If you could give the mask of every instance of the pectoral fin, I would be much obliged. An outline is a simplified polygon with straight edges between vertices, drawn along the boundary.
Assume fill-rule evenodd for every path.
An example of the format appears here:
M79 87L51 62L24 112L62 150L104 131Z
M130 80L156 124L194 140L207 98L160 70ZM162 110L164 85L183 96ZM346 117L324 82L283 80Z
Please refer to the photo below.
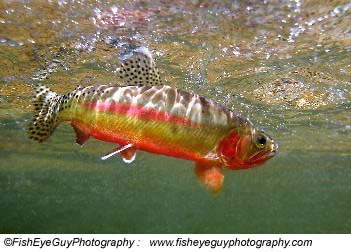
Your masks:
M198 178L211 192L215 193L219 193L222 187L224 179L224 177L221 166L217 165L219 164L214 163L210 162L212 163L196 163L195 172Z

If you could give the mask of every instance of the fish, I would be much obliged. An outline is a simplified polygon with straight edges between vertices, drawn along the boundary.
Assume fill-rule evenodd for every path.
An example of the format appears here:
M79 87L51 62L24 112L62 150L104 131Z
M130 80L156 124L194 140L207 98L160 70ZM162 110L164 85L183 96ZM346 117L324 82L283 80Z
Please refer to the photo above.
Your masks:
M35 113L28 127L28 134L30 138L38 142L46 141L52 134L59 124L66 121L70 123L76 134L76 143L82 145L91 137L102 141L116 143L116 147L100 159L105 160L119 153L125 163L131 163L136 159L136 155L139 150L172 157L195 161L195 175L203 185L215 194L222 190L224 179L224 167L233 170L246 169L260 165L276 155L277 145L271 137L263 131L256 128L250 120L237 114L233 111L212 100L200 95L162 84L159 73L151 53L146 47L139 47L120 57L120 65L115 69L122 83L115 85L106 85L78 86L72 91L61 95L40 84L36 85L33 103Z

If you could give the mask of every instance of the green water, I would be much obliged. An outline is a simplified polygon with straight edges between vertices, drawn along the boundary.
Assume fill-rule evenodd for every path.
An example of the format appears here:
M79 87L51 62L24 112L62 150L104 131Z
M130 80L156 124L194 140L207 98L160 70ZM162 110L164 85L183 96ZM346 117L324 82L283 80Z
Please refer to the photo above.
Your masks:
M68 4L64 1L0 2L0 233L351 233L351 223L351 6L350 1L285 1L176 1L115 1L76 1ZM235 171L226 170L224 187L221 193L215 196L206 191L195 178L193 162L140 152L132 165L126 165L116 157L101 162L100 157L116 146L112 144L90 139L82 148L75 144L73 131L68 124L61 125L47 142L40 144L27 139L25 128L31 117L31 84L40 82L60 93L68 92L78 85L119 83L115 68L119 53L127 43L147 46L153 52L164 83L204 95L248 117L259 127L266 130L279 144L278 155L264 165L254 169Z

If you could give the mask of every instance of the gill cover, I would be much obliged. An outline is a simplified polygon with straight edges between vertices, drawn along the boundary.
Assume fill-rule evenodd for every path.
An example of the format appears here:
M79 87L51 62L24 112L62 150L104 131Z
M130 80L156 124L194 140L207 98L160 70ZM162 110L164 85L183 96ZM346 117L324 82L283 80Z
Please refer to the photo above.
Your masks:
M274 156L276 152L277 147L271 137L262 131L257 130L251 125L245 125L248 126L245 130L234 130L226 137L219 143L218 151L220 158L226 167L230 169L245 169L253 167L263 163Z

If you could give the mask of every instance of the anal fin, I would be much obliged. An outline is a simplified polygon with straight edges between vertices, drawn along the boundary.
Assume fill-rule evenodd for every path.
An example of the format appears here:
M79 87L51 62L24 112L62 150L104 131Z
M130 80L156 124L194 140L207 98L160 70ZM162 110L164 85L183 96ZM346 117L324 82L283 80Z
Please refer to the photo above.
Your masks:
M89 139L90 135L85 132L78 127L72 123L71 124L71 125L73 128L76 134L76 143L80 145L82 145Z
M200 162L196 163L195 172L198 178L211 192L215 193L219 193L221 190L223 184L224 178L224 177L221 166L213 162L205 163L198 163Z

